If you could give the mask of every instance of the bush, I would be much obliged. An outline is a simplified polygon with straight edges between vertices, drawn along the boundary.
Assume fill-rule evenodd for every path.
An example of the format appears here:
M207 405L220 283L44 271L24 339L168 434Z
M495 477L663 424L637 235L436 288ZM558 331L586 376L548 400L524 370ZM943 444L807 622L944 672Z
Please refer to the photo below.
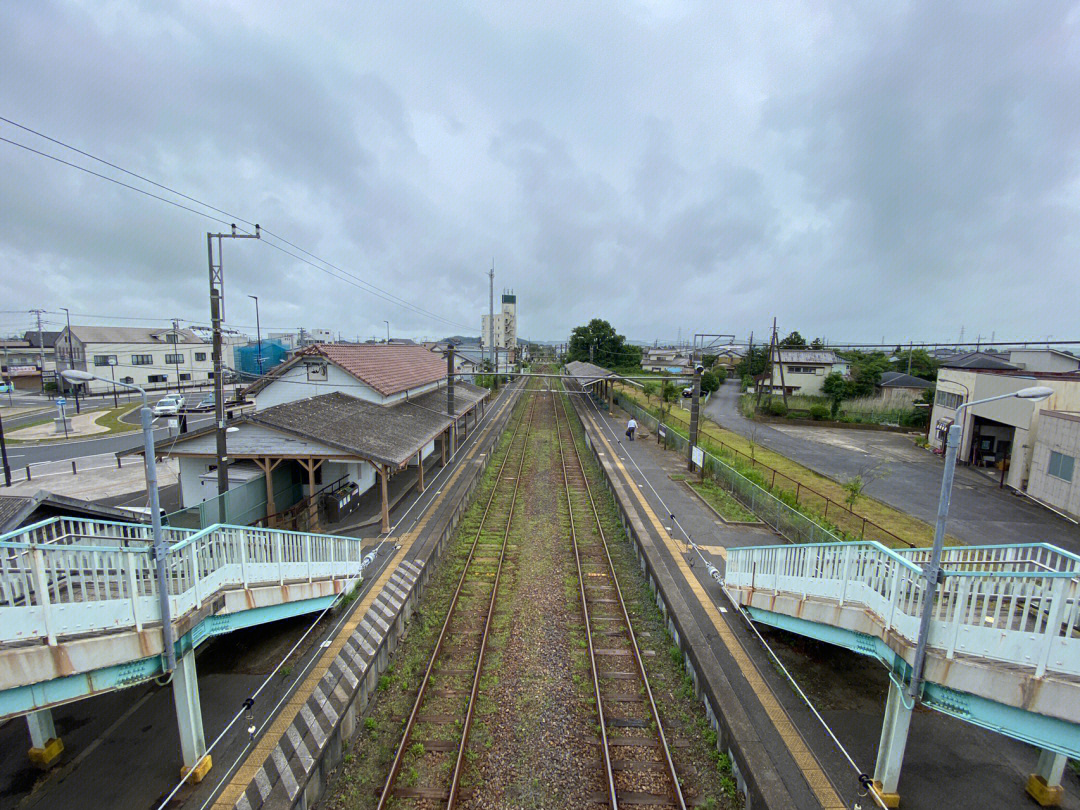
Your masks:
M780 400L773 399L769 402L767 410L770 415L780 417L787 415L788 409L786 405Z
M830 414L830 409L828 406L820 404L816 404L811 406L809 410L811 419L817 421L821 421L829 418Z

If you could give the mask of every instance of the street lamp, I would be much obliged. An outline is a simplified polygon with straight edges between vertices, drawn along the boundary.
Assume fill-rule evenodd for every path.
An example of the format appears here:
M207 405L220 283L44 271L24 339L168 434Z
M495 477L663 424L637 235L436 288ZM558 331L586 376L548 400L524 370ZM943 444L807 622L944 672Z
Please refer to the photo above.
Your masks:
M67 327L67 354L68 368L74 368L73 361L72 335L71 331L70 314L69 309L65 307L59 308L66 313ZM74 395L77 414L81 413L78 388L77 386L72 389Z
M158 485L152 423L153 417L145 390L136 385L112 381L113 386L122 386L139 392L142 398L141 423L144 436L144 459L145 475L150 501L151 520L153 535L153 552L158 583L160 612L162 617L163 641L166 658L166 672L174 670L176 663L166 575L166 551L162 531ZM75 369L67 369L61 375L70 382L79 383L95 380L110 383L108 379Z
M386 323L387 329L387 343L389 346L390 340L390 329L388 320L384 320L385 325Z
M1035 402L1044 400L1054 394L1054 389L1044 386L1032 386L1012 393L999 395L961 404L956 410L956 419L947 432L945 451L945 463L938 508L931 559L922 571L926 584L918 637L908 694L914 699L918 699L925 663L926 645L933 605L938 586L943 578L940 563L953 481L965 410L973 406L1014 397Z

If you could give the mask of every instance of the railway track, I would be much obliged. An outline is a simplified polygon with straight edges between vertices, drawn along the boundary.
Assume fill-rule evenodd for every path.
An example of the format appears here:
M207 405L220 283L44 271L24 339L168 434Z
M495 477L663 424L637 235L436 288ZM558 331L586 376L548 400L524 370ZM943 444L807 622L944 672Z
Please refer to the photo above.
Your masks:
M509 538L538 399L534 392L517 420L507 450L501 461L434 649L430 657L377 806L381 810L394 798L416 800L417 806L454 808L458 800L470 730L475 715L481 676L506 556Z
M574 438L563 394L552 392L560 461L570 523L570 537L575 557L588 659L596 705L605 791L593 799L615 810L621 806L686 808L686 802L613 563L596 503Z

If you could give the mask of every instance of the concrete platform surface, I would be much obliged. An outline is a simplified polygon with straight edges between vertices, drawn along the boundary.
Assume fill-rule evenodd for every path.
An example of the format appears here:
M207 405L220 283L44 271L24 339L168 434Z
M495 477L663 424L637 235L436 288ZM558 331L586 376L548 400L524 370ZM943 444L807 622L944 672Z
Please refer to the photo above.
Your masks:
M610 472L626 484L622 493L628 508L643 514L647 505L664 523L659 529L645 520L658 570L667 572L692 625L699 627L704 646L698 655L716 664L715 674L726 680L766 744L776 775L801 807L811 791L807 775L789 760L799 758L797 740L792 752L789 738L779 742L766 728L777 719L766 709L760 692L750 688L738 647L727 649L734 638L847 807L859 800L864 808L873 805L858 796L857 775L745 623L699 563L690 568L680 524L712 563L722 571L727 547L784 542L773 533L754 528L718 525L714 515L676 479L687 473L685 458L648 440L617 444L627 417L618 409L610 417L590 408L594 436L599 436L603 422L604 441L613 448L606 459ZM931 710L921 710L914 716L900 784L901 807L913 809L1006 807L1027 808L1035 806L1024 791L1027 775L1033 772L1039 754L1035 748ZM780 631L763 629L762 634L862 770L872 772L884 713L888 673L873 659ZM1064 807L1080 809L1080 783L1075 772L1067 771ZM729 634L712 632L719 616L725 621ZM668 516L674 512L678 526Z

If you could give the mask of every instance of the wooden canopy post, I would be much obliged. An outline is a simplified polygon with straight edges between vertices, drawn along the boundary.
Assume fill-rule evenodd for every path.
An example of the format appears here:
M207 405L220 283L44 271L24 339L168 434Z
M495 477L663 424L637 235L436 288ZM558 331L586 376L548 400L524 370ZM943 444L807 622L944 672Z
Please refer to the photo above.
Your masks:
M380 478L381 494L381 520L382 518L381 531L384 533L388 533L390 529L389 518L388 491L388 468L384 465L379 465L378 470Z
M440 436L441 467L445 467L447 463L447 444L449 436L449 426Z
M272 461L268 458L260 459L256 457L255 462L260 469L264 472L266 484L267 506L267 524L269 527L269 518L277 512L274 496L272 478L272 473L281 463L283 459L277 459Z
M422 449L417 452L418 466L418 483L417 485L418 493L422 494L425 488L424 477L424 466L423 451Z
M324 460L320 459L316 460L309 457L306 461L303 459L298 459L299 463L308 471L309 491L308 500L309 528L317 528L318 524L318 507L317 503L314 499L315 491L315 472L322 464Z

